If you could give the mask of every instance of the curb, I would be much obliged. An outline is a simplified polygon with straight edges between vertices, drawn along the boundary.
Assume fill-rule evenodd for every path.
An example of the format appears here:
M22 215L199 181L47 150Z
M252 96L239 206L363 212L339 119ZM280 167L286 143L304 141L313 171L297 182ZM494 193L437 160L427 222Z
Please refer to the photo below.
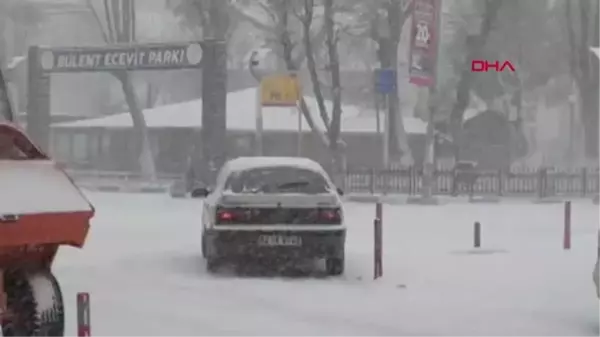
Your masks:
M407 198L406 203L410 205L434 206L441 205L442 201L438 198L435 196L429 197L429 198L421 196L411 196Z
M503 200L499 197L495 196L474 196L469 198L469 203L477 204L488 203L486 204L493 203L499 203Z
M550 197L546 198L539 198L532 200L532 203L537 204L555 204L564 203L564 200L560 198L554 197Z
M164 186L130 186L108 185L79 184L75 184L80 188L91 191L105 192L120 193L132 193L155 194L165 194L169 192L169 188Z
M406 204L407 200L406 196L398 195L388 195L366 194L351 194L343 197L343 200L346 201L361 203L375 203L380 202L386 204L398 205L399 204Z

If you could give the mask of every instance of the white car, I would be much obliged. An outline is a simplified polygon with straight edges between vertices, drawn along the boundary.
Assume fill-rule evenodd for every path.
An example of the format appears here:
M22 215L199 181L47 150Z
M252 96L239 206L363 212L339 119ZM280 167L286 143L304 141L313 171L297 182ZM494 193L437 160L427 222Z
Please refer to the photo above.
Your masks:
M224 262L240 262L263 259L275 262L322 258L326 260L326 267L328 275L341 275L344 271L344 260L346 229L344 222L341 197L342 191L337 189L324 169L316 162L306 158L292 157L241 157L227 162L219 173L213 191L204 188L196 189L192 194L196 197L204 197L202 220L202 250L208 271L214 271Z

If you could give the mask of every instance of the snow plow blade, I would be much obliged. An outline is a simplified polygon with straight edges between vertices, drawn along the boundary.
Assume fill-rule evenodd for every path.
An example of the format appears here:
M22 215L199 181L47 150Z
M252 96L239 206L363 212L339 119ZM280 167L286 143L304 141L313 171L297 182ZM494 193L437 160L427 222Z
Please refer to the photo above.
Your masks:
M22 260L36 260L46 265L50 265L59 245L67 245L81 248L84 244L94 212L94 208L64 171L54 162L33 145L27 136L15 127L7 124L0 124L0 135L9 134L13 137L14 145L27 157L20 159L0 159L0 185L3 191L0 195L0 270L15 264L27 262Z
M65 173L49 160L25 160L23 161L0 161L0 186L11 193L1 193L0 198L0 265L5 265L7 257L5 253L19 247L28 246L42 246L38 249L25 250L21 253L30 254L41 253L42 247L47 246L67 245L79 247L83 247L89 228L89 223L94 213L93 207Z

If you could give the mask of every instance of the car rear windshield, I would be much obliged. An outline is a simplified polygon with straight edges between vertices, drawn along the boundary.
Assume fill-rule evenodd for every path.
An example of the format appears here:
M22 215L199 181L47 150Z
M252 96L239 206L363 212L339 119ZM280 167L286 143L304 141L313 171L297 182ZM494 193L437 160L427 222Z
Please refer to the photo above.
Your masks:
M325 179L320 173L305 169L293 167L266 167L247 170L234 173L229 177L226 183L225 189L230 190L235 193L294 193L313 194L324 193L328 191L329 187Z

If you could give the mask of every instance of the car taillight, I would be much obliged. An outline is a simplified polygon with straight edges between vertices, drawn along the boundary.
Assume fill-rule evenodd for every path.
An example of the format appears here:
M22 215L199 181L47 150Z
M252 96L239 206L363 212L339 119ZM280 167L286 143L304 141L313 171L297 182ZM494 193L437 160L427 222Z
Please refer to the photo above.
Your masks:
M239 216L238 215L235 209L219 208L217 208L216 213L216 223L219 224L223 224L232 223L238 221Z
M338 207L333 209L320 209L318 214L319 218L319 222L329 224L340 224L341 222L341 211Z
M224 221L229 221L234 219L234 216L232 212L226 211L224 211L219 213L219 220Z

